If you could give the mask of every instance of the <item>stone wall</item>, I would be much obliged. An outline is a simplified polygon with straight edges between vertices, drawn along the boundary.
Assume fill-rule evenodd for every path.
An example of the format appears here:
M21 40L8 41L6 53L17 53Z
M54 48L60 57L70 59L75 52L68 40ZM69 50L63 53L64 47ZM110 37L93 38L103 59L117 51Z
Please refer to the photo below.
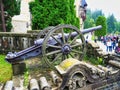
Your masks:
M41 32L39 31L35 31L35 34L34 31L30 31L33 33L19 33L5 32L0 32L0 53L4 54L3 53L18 51L22 50L31 46L34 44L34 40L36 40L37 34L36 32Z

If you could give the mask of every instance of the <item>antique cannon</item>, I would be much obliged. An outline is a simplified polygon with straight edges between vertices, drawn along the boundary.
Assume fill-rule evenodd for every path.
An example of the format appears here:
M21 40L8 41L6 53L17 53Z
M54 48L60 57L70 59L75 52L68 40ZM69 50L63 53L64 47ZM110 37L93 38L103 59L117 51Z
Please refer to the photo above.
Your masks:
M86 43L83 34L91 32L102 28L102 25L86 29L79 31L79 29L74 26L70 25L59 25L57 26L48 28L39 34L38 39L34 41L34 45L24 50L17 52L11 53L13 52L9 52L6 57L6 61L13 64L16 63L20 62L27 59L27 58L34 57L39 55L42 56L43 60L51 67L51 66L60 64L60 62L61 62L67 58L75 58L79 60L82 60L82 58L86 51L86 47L85 49ZM44 36L43 38L39 38L39 37ZM45 33L46 31L47 29L47 33Z

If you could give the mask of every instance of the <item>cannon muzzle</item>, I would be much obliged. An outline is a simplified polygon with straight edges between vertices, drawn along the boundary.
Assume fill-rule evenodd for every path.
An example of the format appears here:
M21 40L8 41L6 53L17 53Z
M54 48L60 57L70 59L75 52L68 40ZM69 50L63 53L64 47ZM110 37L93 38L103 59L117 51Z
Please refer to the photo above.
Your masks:
M93 27L87 29L81 30L82 35L83 34L91 32L102 29L102 26L100 24L99 26Z

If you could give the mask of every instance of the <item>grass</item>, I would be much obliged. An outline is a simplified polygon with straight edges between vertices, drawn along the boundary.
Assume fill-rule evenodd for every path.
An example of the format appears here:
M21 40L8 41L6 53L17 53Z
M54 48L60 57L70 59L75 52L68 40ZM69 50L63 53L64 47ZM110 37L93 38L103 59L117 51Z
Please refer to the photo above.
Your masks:
M0 55L0 83L3 83L11 79L12 77L12 68L10 63L9 65L9 63L5 61L5 55Z
M100 65L104 66L105 64L102 58L96 57L98 58L85 56L84 59L84 61L89 62L92 64L96 65Z
M29 74L28 69L24 74L24 86L28 86L29 82Z

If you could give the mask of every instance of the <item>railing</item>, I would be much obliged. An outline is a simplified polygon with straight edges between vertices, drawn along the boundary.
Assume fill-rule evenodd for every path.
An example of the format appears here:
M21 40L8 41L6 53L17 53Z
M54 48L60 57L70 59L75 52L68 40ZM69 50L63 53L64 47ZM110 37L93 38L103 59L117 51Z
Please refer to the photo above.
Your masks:
M13 52L22 50L31 46L34 44L34 40L36 39L37 35L38 32L40 32L40 30L38 31L36 31L32 32L34 31L30 31L27 33L19 33L5 32L0 32L0 54L4 54L5 52L5 54L9 52Z

